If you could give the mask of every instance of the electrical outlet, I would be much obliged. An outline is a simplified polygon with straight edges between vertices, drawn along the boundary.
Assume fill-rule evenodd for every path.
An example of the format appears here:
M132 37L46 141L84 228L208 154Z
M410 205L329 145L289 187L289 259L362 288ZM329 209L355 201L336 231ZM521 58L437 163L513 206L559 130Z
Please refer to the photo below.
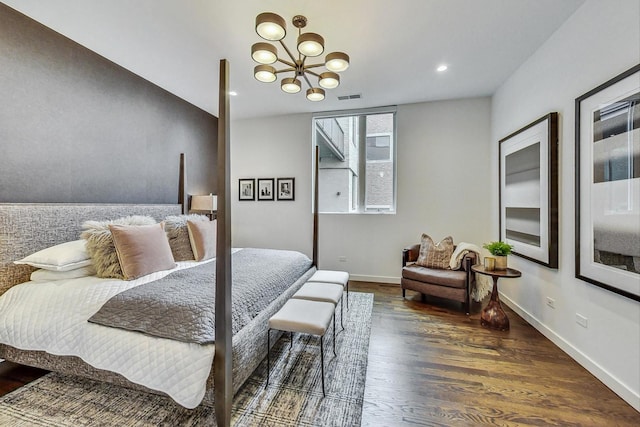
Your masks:
M588 319L584 316L578 313L576 313L576 322L581 326L585 328L589 327L588 326Z
M347 257L345 256L339 256L338 259L339 262L347 262Z
M555 309L555 299L551 298L552 297L547 297L546 299L546 303L550 308Z

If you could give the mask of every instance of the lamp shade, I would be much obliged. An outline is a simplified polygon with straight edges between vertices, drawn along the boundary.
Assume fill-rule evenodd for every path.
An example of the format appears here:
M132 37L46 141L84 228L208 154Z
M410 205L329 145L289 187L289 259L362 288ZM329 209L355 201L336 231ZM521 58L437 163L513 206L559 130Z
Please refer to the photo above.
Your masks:
M350 57L346 53L340 52L332 52L327 55L325 59L325 67L329 70L335 72L340 72L345 71L349 66Z
M252 58L257 62L261 64L272 64L276 62L277 58L277 51L276 47L268 43L260 42L252 45Z
M333 72L324 72L320 74L319 83L320 86L327 89L331 89L335 88L339 85L340 81L339 75Z
M286 27L285 20L278 15L270 12L264 12L256 16L256 33L265 40L274 41L282 40L286 34Z
M298 36L297 47L298 51L303 55L310 57L314 57L318 56L322 54L324 50L324 41L323 37L315 33L305 33Z
M292 93L292 94L300 92L301 88L301 81L295 78L283 78L281 83L281 87L283 91L288 93Z
M207 195L196 195L192 196L191 201L191 210L198 211L206 211L210 212L217 211L217 196L212 194Z
M325 96L325 92L323 89L319 88L311 88L307 90L306 95L307 99L311 101L320 101L324 100Z
M260 81L269 83L275 81L277 77L276 76L276 72L275 68L269 65L259 65L254 68L254 75L256 79Z

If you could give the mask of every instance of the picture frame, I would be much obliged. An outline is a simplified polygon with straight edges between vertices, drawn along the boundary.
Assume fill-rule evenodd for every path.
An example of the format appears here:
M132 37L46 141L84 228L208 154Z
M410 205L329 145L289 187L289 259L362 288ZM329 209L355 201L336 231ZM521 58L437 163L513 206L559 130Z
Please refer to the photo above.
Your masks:
M512 253L526 259L553 269L558 269L558 112L551 112L509 135L499 141L499 219L500 239L513 246Z
M251 179L244 178L246 179L239 179L239 201L255 201L255 179L251 178Z
M640 207L640 63L579 97L575 101L575 277L633 300L640 301Z
M277 201L295 201L295 178L277 178Z
M257 181L257 200L262 201L274 201L274 194L275 190L274 183L274 178L259 178Z

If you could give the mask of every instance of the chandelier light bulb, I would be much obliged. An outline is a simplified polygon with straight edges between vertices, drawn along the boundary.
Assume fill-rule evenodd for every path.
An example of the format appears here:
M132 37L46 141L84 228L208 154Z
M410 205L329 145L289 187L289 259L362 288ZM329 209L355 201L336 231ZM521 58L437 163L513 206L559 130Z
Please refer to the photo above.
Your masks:
M325 61L325 67L329 70L335 72L340 72L344 71L348 68L350 63L349 61L349 57L346 53L340 52L332 52L327 55Z
M323 37L315 33L305 33L298 36L297 47L298 51L303 55L309 57L314 57L318 56L322 54L324 50L324 41Z
M286 27L285 20L277 14L267 12L259 14L256 18L256 25L255 27L257 34L265 40L274 41L282 40L286 34Z
M340 78L338 74L328 71L330 72L324 72L320 74L319 83L320 86L326 89L332 89L338 86L340 82Z
M294 94L300 92L301 88L301 81L295 78L283 78L281 84L281 88L284 92Z
M306 91L306 96L309 101L313 101L315 102L324 100L325 96L325 92L323 89L319 88L311 88Z
M276 80L276 72L275 68L269 65L259 65L254 68L254 75L257 80L268 83L272 82Z
M257 62L261 64L272 64L276 62L277 58L277 49L272 45L268 43L260 42L262 43L257 43L252 46L252 58Z

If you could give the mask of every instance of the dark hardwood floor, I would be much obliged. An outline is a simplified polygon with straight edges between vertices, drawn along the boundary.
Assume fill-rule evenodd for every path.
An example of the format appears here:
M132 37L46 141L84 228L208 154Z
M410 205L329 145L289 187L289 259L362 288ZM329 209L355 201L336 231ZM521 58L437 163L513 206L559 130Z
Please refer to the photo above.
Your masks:
M475 304L469 317L462 312L458 304L434 299L422 303L419 294L408 291L406 299L402 299L399 286L360 282L351 282L351 291L372 292L375 296L362 426L475 426L479 425L510 426L640 426L640 414L506 306L512 329L506 332L492 331L480 326L480 306ZM47 372L4 362L0 366L0 396L5 394Z
M473 305L471 316L466 316L458 303L432 298L423 303L418 293L407 291L407 299L402 300L400 286L351 281L351 290L375 293L362 426L475 426L479 425L510 426L640 426L640 414L633 408L510 309L503 305L510 319L510 331L503 332L486 329L480 325L480 304Z

